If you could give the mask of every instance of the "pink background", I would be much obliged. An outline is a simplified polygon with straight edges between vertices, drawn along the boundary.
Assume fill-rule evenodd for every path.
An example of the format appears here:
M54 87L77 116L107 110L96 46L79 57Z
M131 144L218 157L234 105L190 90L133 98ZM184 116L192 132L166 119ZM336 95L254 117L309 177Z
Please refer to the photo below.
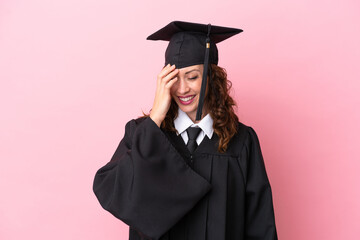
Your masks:
M241 28L244 32L219 44L219 65L227 69L229 78L233 83L233 95L237 101L240 120L255 129L259 136L272 188L279 240L359 239L360 233L360 163L359 159L360 85L360 4L359 0L249 1L166 1L64 0L60 1L34 0L2 0L0 4L0 102L1 106L0 131L0 190L0 239L8 240L17 239L127 239L129 227L101 208L92 191L92 183L96 170L109 161L124 133L124 126L127 121L149 111L152 106L155 92L156 76L163 66L166 42L145 41L147 36L173 20L190 21Z

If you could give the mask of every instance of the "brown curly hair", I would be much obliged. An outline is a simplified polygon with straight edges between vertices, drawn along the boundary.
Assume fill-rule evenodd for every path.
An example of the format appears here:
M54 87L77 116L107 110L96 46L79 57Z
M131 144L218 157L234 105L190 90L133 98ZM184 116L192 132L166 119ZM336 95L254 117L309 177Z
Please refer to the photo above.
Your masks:
M230 91L232 84L227 78L227 73L225 69L214 64L209 64L208 75L211 75L211 81L207 81L206 93L204 103L204 108L208 109L209 113L213 120L213 127L214 131L219 137L218 152L223 153L227 150L228 145L231 139L237 132L238 122L238 118L234 111L234 107L237 107L236 103L230 95ZM178 105L172 98L170 107L164 120L161 124L161 128L170 131L176 132L173 121L177 117L178 111ZM143 113L144 117L148 117L151 115Z

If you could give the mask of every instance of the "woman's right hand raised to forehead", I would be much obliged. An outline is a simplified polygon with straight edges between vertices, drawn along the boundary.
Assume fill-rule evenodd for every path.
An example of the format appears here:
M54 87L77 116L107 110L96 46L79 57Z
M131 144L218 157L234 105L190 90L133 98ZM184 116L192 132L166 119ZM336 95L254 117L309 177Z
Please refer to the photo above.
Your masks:
M157 77L157 84L155 97L153 106L151 110L150 117L160 128L162 122L165 118L166 115L170 107L171 101L171 97L170 90L173 85L178 79L177 75L179 70L175 68L175 64L174 66L169 64L163 68Z

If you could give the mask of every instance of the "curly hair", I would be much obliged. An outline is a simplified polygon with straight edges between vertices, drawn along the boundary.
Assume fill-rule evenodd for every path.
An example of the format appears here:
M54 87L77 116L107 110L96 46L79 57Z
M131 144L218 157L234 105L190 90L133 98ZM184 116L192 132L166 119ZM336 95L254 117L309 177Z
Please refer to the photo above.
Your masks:
M234 111L234 107L237 107L236 103L230 95L230 91L232 84L227 78L227 73L225 69L214 64L209 64L208 75L211 75L211 81L207 81L206 96L205 94L204 106L208 111L213 120L213 127L214 131L219 137L218 152L222 153L226 152L229 143L232 137L237 133L238 123L238 118ZM161 124L161 128L166 130L175 132L177 131L174 126L174 120L177 116L178 112L178 105L173 98L171 101L170 107L165 118ZM144 117L148 117L151 115L143 113Z

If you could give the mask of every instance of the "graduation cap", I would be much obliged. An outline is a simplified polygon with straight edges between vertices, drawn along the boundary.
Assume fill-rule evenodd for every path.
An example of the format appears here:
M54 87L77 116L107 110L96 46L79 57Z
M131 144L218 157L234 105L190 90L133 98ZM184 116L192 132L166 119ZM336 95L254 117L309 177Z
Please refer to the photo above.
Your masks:
M177 68L181 68L199 64L204 64L203 77L201 86L199 102L196 116L196 120L200 120L201 118L207 79L208 65L209 63L217 65L218 63L218 50L216 44L230 37L243 31L242 29L232 28L212 25L210 24L203 24L180 21L174 21L147 37L147 40L160 40L169 41L169 43L165 53L165 62L164 67L168 64L175 64ZM211 81L211 73L208 80Z

